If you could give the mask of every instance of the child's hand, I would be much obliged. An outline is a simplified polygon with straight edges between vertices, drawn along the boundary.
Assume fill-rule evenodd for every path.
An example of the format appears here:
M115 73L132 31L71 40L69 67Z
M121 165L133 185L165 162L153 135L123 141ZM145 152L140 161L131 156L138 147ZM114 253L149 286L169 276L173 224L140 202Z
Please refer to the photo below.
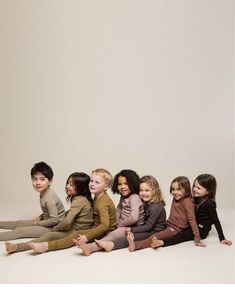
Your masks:
M206 244L205 244L200 241L201 242L195 242L195 246L204 247L206 247Z
M88 240L87 239L85 235L79 235L79 237L75 240L76 239L72 240L77 244L87 243Z
M131 232L131 228L129 227L125 227L125 233L127 236L128 232Z
M39 218L35 218L32 220L32 224L35 225L39 225L39 220L40 222Z
M233 243L231 242L233 241L229 240L224 239L224 240L219 241L224 245L230 245Z

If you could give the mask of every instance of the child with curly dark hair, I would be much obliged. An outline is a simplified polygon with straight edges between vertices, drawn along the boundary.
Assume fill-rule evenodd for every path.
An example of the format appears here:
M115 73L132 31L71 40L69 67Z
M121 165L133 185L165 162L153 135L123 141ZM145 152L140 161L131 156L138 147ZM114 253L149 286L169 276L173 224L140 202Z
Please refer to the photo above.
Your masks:
M115 230L109 233L104 237L98 241L86 244L87 243L80 243L75 241L78 246L83 250L83 254L87 256L94 252L99 251L103 249L98 242L109 241L113 241L124 236L125 236L125 228L130 227L142 225L144 222L144 210L143 203L139 196L139 177L137 173L132 170L126 169L119 172L114 178L112 188L113 192L121 195L119 203L117 207L117 216L118 228Z

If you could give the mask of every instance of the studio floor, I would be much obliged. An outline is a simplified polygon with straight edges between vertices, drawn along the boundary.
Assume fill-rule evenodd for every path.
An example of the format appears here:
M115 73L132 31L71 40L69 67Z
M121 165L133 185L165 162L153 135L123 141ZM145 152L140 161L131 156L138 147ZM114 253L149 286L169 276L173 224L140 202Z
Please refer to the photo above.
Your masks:
M69 249L41 254L35 254L30 251L8 255L5 251L4 242L0 242L0 260L1 264L0 275L0 284L17 284L184 284L235 284L235 254L234 217L234 211L230 210L218 210L226 238L234 241L231 247L220 245L214 226L205 242L208 246L205 248L195 247L192 242L188 242L165 248L160 248L156 250L150 249L141 250L131 253L126 249L117 250L109 253L103 252L97 252L88 257L82 256L80 248L74 247ZM1 220L9 219L13 219L12 213L10 218L6 218L6 212L1 207L0 215ZM18 242L23 241L21 238L13 242Z

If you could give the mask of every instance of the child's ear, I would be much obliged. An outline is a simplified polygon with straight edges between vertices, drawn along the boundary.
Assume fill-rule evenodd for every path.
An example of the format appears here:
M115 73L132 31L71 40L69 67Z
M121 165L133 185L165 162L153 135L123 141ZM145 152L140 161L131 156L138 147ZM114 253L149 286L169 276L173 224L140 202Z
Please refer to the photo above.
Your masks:
M104 189L106 192L109 188L109 185L107 184Z
M51 186L53 182L53 179L49 180L49 186Z

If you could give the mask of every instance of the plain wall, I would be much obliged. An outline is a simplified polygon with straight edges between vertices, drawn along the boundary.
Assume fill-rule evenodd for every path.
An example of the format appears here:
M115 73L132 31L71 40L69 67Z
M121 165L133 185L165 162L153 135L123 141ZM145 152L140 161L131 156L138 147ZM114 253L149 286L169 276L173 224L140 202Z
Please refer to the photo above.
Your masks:
M159 182L169 207L170 202L169 185L173 178L180 175L188 176L191 182L200 173L212 173L218 180L217 202L219 208L234 208L234 107L233 94L234 82L233 67L234 63L233 52L233 0L116 0L85 1L33 0L0 0L0 119L1 139L0 143L1 173L0 202L22 205L22 211L29 208L30 214L38 208L38 198L31 187L30 170L34 163L42 160L51 165L55 173L54 188L64 201L65 197L64 186L69 174L75 171L84 171L88 173L99 167L107 168L114 175L122 169L133 169L141 175L153 174Z

